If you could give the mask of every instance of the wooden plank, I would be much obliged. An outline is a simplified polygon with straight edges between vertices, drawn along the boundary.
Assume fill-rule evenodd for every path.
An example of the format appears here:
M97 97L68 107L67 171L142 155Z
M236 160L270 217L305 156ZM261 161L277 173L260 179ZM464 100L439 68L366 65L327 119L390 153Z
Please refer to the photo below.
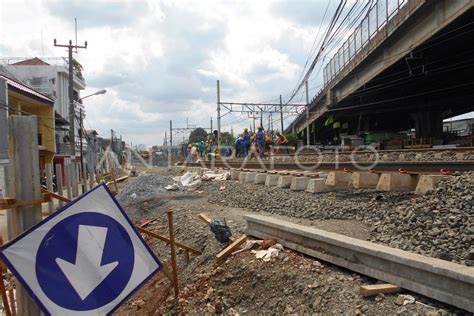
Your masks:
M166 242L169 243L171 243L170 242L169 238L163 236L153 232L147 230L141 227L137 226L134 227L140 232L146 234L150 236ZM195 254L199 255L203 254L200 251L193 248L182 243L174 241L176 242L174 243L177 247L182 249L187 250Z
M201 214L198 214L198 218L202 220L204 223L209 224L210 224L212 220L204 214L203 213L199 213Z
M216 255L216 259L219 261L223 260L225 258L235 251L234 250L247 240L247 236L245 235L243 235L234 241L218 254Z
M47 186L48 191L54 191L53 188L53 170L52 165L53 164L49 163L45 165L46 178ZM54 209L54 205L53 201L49 201L51 202L48 202L48 213L49 215L53 213Z
M14 204L5 204L0 201L0 210L17 208L18 207L29 206L41 204L48 201L48 199L43 198L41 199L34 199L19 201L13 200L15 201Z
M360 293L363 297L377 295L381 293L395 293L401 291L401 288L395 285L386 283L388 284L382 284L366 285L360 286Z
M68 198L58 194L43 189L42 192L47 194L51 197L58 199L60 201L68 203L72 200Z

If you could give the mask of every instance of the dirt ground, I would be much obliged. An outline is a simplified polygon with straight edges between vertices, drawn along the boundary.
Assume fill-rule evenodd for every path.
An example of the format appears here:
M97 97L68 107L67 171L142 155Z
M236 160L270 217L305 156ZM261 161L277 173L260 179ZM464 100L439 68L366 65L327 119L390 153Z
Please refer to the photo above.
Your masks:
M169 192L142 200L124 201L122 205L136 223L152 220L145 228L168 237L166 210L173 209L176 240L203 252L200 256L191 255L189 263L181 249L178 250L179 282L180 293L177 305L173 299L173 288L163 273L158 273L116 311L117 315L194 314L225 314L229 315L246 314L333 314L337 313L360 314L439 314L452 313L463 314L463 312L416 294L405 291L397 294L387 294L364 298L359 293L359 286L369 284L374 284L379 281L370 278L286 249L276 257L267 262L256 258L252 251L245 251L230 257L219 265L214 256L226 247L218 242L208 226L197 217L200 212L212 219L224 220L229 226L235 239L243 234L245 229L243 215L252 211L209 203L206 192L199 191L199 187L193 192ZM335 232L361 239L367 239L370 231L366 225L355 220L339 220L311 221L278 216L286 220ZM170 250L166 243L144 235L147 242L166 267L170 267ZM417 302L403 306L395 303L399 294L408 294L415 297ZM173 174L158 168L146 172L151 172L169 176ZM119 186L124 186L137 178L132 178ZM226 186L231 190L231 182L227 181ZM223 183L217 182L212 185L219 186ZM262 215L268 215L264 212L258 213Z

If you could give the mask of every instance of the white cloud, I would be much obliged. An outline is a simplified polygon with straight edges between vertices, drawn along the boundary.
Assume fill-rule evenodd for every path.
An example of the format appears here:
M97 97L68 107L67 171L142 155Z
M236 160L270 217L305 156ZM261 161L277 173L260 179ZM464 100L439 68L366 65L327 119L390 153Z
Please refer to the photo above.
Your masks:
M43 56L42 49L45 56L66 56L63 49L52 47L53 39L64 42L74 38L74 17L78 17L78 43L88 40L88 48L79 52L76 57L84 65L84 75L88 84L85 94L104 88L108 90L107 95L86 98L87 128L95 128L107 136L111 128L121 133L126 141L136 143L161 144L171 118L176 126L184 126L188 117L190 124L209 128L210 117L216 117L216 79L221 81L222 99L228 101L264 101L278 98L280 94L287 95L294 88L314 39L321 13L325 8L327 1L313 3L310 10L319 10L312 21L310 12L302 17L296 6L291 10L284 9L293 6L292 2L258 1L254 2L170 0L156 1L59 1L7 0L0 3L0 56ZM236 131L249 124L248 119L241 122L242 116L235 114L223 118L223 124L232 123ZM223 129L230 130L230 124Z

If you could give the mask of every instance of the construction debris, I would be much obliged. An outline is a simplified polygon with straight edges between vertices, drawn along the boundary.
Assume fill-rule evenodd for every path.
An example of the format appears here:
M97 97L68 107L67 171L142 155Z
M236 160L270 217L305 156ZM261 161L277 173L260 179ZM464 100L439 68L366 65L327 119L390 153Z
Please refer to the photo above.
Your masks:
M365 297L377 295L381 293L385 294L388 293L393 293L398 292L402 289L401 288L395 285L391 284L376 284L372 285L364 285L360 287L360 294Z
M278 243L274 245L265 250L252 250L251 252L255 255L257 259L262 259L266 262L271 260L273 258L277 257L281 251L285 250L284 249L282 245Z
M408 304L412 304L415 302L415 298L413 296L409 295L408 295L403 294L398 296L395 302L398 305L402 305L404 306Z
M223 250L218 254L217 253L216 258L219 262L220 261L231 255L233 251L237 248L248 239L246 235L243 235L229 245Z

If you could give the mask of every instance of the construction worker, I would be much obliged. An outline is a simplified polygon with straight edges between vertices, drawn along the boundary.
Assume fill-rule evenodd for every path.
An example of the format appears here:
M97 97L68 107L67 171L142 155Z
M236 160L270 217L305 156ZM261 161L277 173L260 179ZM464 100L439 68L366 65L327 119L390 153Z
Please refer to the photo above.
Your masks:
M227 136L225 143L226 146L225 157L227 157L231 156L232 152L230 141L230 140Z
M288 146L288 139L282 134L278 132L277 131L276 136L277 136L276 143L277 146ZM278 150L281 151L286 152L286 150Z
M242 137L238 137L235 141L234 143L235 147L235 157L238 157L242 155L243 139Z
M198 158L198 150L196 145L192 146L191 151L191 155L193 163L194 162L196 162Z
M189 143L185 153L186 162L192 162L192 145L190 144Z
M256 134L255 135L255 140L258 146L259 152L259 156L262 157L263 157L265 150L265 132L262 126L258 126L258 129Z
M245 158L248 154L248 151L251 143L250 139L250 135L247 128L244 128L243 133L243 139L242 154Z
M205 153L205 146L204 141L201 141L198 147L198 150L201 158L204 157Z

